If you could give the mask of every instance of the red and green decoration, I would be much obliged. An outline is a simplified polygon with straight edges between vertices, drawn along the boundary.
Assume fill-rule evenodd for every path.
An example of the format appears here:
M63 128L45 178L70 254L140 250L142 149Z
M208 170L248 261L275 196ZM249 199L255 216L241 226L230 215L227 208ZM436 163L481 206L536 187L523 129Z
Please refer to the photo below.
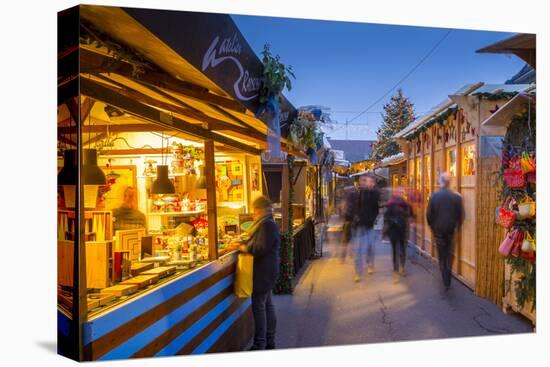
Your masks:
M458 107L454 106L447 109L435 116L429 120L424 124L413 132L405 137L406 141L411 141L417 139L421 134L432 126L436 124L442 128L449 116L454 115L454 120L456 121L458 111ZM445 142L447 142L449 137L448 134L446 136L442 135L437 135L438 142L443 138L445 138Z
M499 197L503 204L497 209L497 222L506 228L511 239L506 246L505 241L499 248L499 252L504 255L507 262L511 267L511 272L519 275L519 279L514 281L514 284L507 284L506 290L513 289L518 307L523 308L528 302L532 302L532 312L536 307L536 217L535 213L536 191L536 150L535 146L536 136L536 118L533 110L530 115L526 112L513 117L503 141L503 147L499 180L502 184Z
M392 137L416 119L413 105L408 98L404 96L402 89L398 89L396 95L392 96L390 102L384 106L383 121L382 125L377 132L377 142L372 144L373 151L370 159L378 161L401 152L399 146Z

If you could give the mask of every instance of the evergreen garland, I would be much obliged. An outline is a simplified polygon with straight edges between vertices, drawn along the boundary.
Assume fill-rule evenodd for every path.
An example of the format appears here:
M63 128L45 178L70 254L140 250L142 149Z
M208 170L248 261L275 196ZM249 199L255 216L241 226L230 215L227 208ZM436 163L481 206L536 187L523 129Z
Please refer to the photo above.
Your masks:
M280 104L282 101L282 93L285 88L290 92L292 88L292 83L291 78L295 79L295 75L291 66L287 66L282 63L279 55L273 55L270 49L270 45L266 43L262 52L263 73L262 78L262 85L259 92L259 102L263 104L267 103L269 97L274 96Z
M402 130L412 122L415 118L414 106L407 97L404 96L402 89L398 89L397 94L391 97L390 101L384 106L383 123L377 132L377 142L373 144L373 151L371 155L371 159L378 161L390 156L400 153L400 149L398 143L392 138L395 134Z
M454 115L455 119L458 112L458 107L456 106L450 108L428 120L427 122L418 128L413 132L405 137L406 141L411 141L417 139L422 133L435 124L441 125L442 127L447 120L449 116Z
M295 157L291 154L287 155L288 177L289 192L288 195L288 228L286 232L282 234L281 238L280 257L280 272L274 292L277 294L290 294L293 292L293 288L292 284L294 268L293 255L293 219L292 204L294 200L294 177Z
M473 93L472 96L478 96L482 99L492 101L504 100L508 100L512 98L519 93L514 91L512 92L500 91L496 93L487 92L483 92Z

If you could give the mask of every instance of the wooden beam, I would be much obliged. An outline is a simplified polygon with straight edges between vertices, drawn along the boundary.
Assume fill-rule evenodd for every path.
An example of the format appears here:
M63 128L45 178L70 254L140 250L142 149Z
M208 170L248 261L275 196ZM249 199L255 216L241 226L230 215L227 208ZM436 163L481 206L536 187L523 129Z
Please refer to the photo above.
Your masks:
M81 93L91 98L113 106L134 115L151 122L204 139L212 139L223 144L229 145L248 153L259 155L261 151L246 144L241 143L178 118L149 106L103 86L96 82L83 78L81 80Z
M154 155L166 154L166 148L162 149L163 148L138 148L134 149L121 149L103 150L100 155L143 155L147 154Z
M82 103L82 104L80 112L81 120L83 123L90 114L94 104L95 104L95 100L88 98Z
M117 89L108 85L102 84L104 87L109 88L120 93L144 103L166 110L176 113L182 116L208 123L209 130L225 130L244 131L248 134L253 134L256 132L249 128L243 128L209 116L167 93L153 86L144 85L144 87L148 88L154 92L175 103L176 104L165 103L116 81L99 74L93 76L116 85L121 89Z
M207 199L208 233L209 255L209 260L213 261L218 258L217 229L218 229L217 222L216 188L215 167L215 151L214 140L208 139L204 141L205 159L205 172Z
M92 51L85 48L81 48L80 55L80 67L81 73L113 73L135 81L144 83L164 89L173 92L181 94L189 98L203 102L205 101L242 113L246 112L246 108L236 101L228 98L211 93L206 88L184 81L182 81L162 72L152 71L147 71L138 78L133 77L132 72L132 66L125 62L114 62L113 58Z
M88 141L84 142L83 141L83 146L92 144L93 143L97 141L102 139L108 135L104 132L102 132L89 139Z
M101 125L97 125L86 126L85 129L86 132L97 133L106 132L108 127L109 131L114 133L127 132L147 132L151 131L160 132L174 131L174 129L150 123L145 123L143 124L121 124ZM62 134L66 134L75 133L76 131L75 127L63 126L58 128L58 132Z
M78 75L74 75L70 77L62 80L61 83L58 83L58 106L61 105L72 98L79 93L79 80Z
M58 140L64 142L64 143L72 146L76 146L77 145L76 142L75 142L68 138L64 136L58 135Z

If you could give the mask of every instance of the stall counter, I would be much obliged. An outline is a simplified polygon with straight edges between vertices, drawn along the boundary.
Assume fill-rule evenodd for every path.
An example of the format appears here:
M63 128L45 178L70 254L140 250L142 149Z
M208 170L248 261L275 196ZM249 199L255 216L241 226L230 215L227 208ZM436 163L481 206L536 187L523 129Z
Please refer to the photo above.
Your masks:
M251 338L253 333L253 324L250 307L250 299L238 298L233 293L234 276L237 252L231 252L208 264L184 275L95 317L91 318L83 325L85 360L103 360L199 353L242 350Z

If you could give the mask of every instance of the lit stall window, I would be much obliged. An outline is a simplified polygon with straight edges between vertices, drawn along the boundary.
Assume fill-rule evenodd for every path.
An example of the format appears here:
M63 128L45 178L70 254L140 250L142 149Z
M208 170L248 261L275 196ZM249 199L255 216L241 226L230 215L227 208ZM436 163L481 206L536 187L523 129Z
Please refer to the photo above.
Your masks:
M430 196L431 192L431 161L430 156L426 156L425 159L425 171L426 175L425 184L425 196L426 200L428 200Z
M422 172L422 161L419 157L416 161L416 170L417 174L416 179L416 190L419 191L421 190L421 186L422 180L421 182Z
M457 173L457 169L456 164L457 166L457 161L456 150L454 149L449 149L447 152L447 168L446 170L450 176L455 177Z
M475 146L473 143L462 148L462 176L471 176L475 175Z

